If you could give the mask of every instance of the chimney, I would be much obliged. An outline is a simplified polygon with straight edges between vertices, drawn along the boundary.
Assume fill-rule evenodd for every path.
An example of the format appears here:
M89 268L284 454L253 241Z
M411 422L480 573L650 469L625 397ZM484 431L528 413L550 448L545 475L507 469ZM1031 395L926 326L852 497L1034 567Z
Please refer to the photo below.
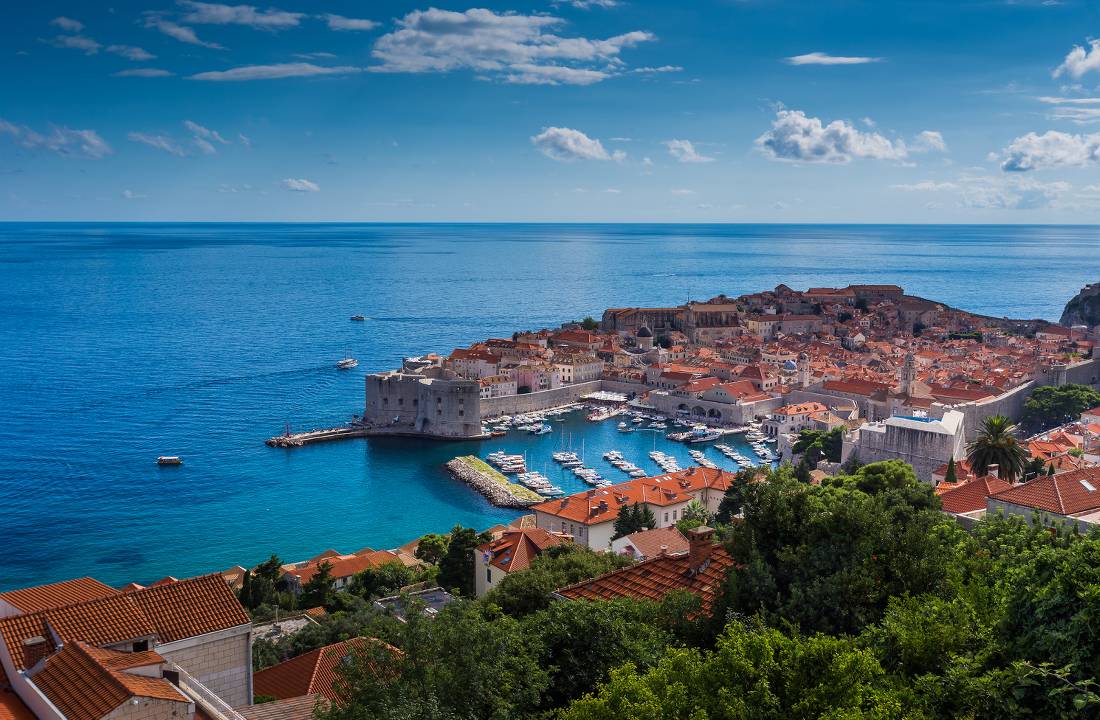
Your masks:
M694 574L703 570L709 562L710 556L714 548L713 536L714 530L706 526L699 526L688 531L689 551L689 572Z
M32 668L41 660L50 654L50 648L45 638L41 636L33 636L23 641L23 651L24 659L23 664L26 669Z
M669 546L665 544L661 544L659 548L658 556L662 557L668 554Z
M999 477L999 464L991 464L988 468L986 474L996 477Z

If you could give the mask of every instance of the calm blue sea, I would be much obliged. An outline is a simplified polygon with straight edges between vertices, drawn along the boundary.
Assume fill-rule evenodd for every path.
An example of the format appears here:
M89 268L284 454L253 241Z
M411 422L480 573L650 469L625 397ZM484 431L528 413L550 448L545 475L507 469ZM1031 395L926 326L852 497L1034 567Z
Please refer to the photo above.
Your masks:
M0 224L0 589L90 574L112 584L194 574L257 562L271 553L297 560L329 548L393 547L427 531L445 531L457 522L482 527L511 518L448 477L439 466L453 455L502 447L528 452L535 468L548 461L551 448L583 439L592 465L616 472L597 457L614 446L640 462L656 442L650 432L620 435L611 422L597 427L572 418L544 437L515 436L490 444L437 444L405 440L343 442L288 451L263 446L288 420L296 430L339 423L363 407L363 373L395 366L403 355L448 350L478 339L556 324L613 306L666 305L775 287L889 282L979 313L1057 319L1064 304L1086 282L1100 281L1100 229L1092 227L912 226ZM332 366L346 349L361 360L358 370L340 373ZM161 453L184 456L184 467L158 470L153 461ZM369 317L366 323L350 323L352 313Z

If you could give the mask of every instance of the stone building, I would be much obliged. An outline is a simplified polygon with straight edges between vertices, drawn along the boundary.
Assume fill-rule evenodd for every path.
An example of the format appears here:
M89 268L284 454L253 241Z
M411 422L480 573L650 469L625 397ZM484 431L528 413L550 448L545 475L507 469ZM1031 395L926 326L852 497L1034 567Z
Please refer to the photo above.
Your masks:
M855 453L864 464L883 460L900 459L912 465L917 476L921 481L932 482L933 471L951 459L959 460L965 457L965 430L963 413L950 409L939 418L919 416L894 416L882 421L865 423L845 436L842 451L842 462L846 461Z
M480 412L481 386L479 381L460 378L452 371L435 365L410 371L405 369L375 373L366 376L364 421L377 427L417 433L435 437L475 437L481 435Z

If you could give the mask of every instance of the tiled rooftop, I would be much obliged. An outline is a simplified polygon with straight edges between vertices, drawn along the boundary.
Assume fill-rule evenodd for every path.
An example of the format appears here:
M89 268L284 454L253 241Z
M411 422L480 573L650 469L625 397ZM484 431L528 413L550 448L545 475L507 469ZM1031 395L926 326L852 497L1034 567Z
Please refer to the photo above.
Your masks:
M105 597L117 594L118 591L90 577L84 577L66 581L0 593L0 601L6 602L24 613L30 613L42 610Z

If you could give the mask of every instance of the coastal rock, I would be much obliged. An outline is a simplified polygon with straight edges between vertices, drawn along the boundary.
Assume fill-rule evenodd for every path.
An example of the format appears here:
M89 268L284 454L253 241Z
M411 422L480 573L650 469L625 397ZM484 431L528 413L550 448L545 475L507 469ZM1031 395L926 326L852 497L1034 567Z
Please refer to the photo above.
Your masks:
M526 501L516 497L502 486L485 477L456 458L444 465L454 477L466 483L480 493L494 506L508 508L524 509L538 503L535 501Z
M1091 327L1100 325L1100 283L1093 283L1086 286L1073 298L1066 305L1059 322L1062 326L1085 325Z

